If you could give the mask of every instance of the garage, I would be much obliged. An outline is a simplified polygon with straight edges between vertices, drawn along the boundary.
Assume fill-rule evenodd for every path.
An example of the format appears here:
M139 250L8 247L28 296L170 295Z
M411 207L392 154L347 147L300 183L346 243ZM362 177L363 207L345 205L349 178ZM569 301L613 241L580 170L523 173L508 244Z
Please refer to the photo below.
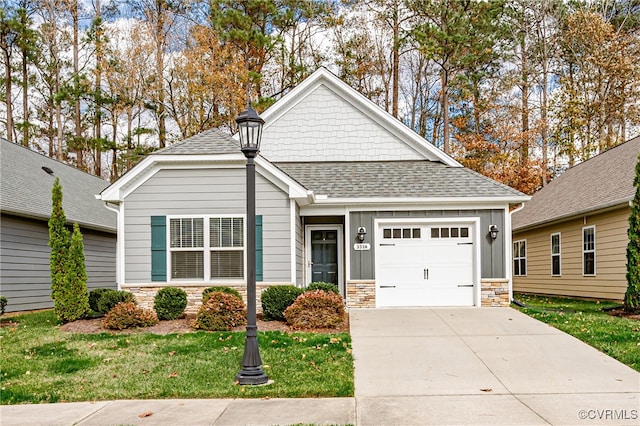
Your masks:
M376 245L376 307L444 306L472 306L476 304L476 260L477 254L474 229L477 225L473 222L384 222L378 223Z

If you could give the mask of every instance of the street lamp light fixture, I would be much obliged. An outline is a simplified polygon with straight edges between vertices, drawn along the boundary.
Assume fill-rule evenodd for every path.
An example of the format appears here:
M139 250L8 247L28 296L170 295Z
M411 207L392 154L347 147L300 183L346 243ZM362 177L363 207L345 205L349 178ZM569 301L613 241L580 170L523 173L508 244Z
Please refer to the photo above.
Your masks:
M256 211L255 198L255 165L254 160L259 151L264 121L250 105L236 119L239 128L240 148L247 159L246 170L246 186L247 248L247 321L245 347L242 362L242 368L236 376L236 381L241 385L260 385L268 382L268 377L262 369L262 361L260 356L257 335L256 314L256 254L255 215Z

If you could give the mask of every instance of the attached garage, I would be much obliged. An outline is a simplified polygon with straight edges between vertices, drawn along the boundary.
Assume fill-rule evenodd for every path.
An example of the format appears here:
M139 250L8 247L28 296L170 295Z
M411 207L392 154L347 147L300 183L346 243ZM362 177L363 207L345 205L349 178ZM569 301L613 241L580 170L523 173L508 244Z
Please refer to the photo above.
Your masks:
M456 221L381 221L377 223L376 238L376 307L418 306L473 306L479 304L478 280L479 274L479 251L476 232L478 228L477 221L473 219Z

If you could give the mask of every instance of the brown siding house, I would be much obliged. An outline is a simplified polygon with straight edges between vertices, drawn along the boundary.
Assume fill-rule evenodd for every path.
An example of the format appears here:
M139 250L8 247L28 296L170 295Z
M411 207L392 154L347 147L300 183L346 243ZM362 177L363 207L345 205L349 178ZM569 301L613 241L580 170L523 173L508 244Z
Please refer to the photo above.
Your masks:
M627 287L626 274L626 254L628 223L630 203L635 193L633 183L635 166L640 152L639 136L569 169L535 194L522 210L512 214L514 259L513 270L513 289L518 292L622 301Z

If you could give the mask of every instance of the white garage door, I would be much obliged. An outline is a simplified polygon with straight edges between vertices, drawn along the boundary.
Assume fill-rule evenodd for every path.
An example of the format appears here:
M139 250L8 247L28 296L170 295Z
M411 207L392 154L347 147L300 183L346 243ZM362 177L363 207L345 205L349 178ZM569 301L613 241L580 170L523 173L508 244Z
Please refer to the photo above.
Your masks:
M474 257L473 224L465 223L401 224L395 223L381 223L378 230L376 252L376 305L380 307L405 306L474 306Z

